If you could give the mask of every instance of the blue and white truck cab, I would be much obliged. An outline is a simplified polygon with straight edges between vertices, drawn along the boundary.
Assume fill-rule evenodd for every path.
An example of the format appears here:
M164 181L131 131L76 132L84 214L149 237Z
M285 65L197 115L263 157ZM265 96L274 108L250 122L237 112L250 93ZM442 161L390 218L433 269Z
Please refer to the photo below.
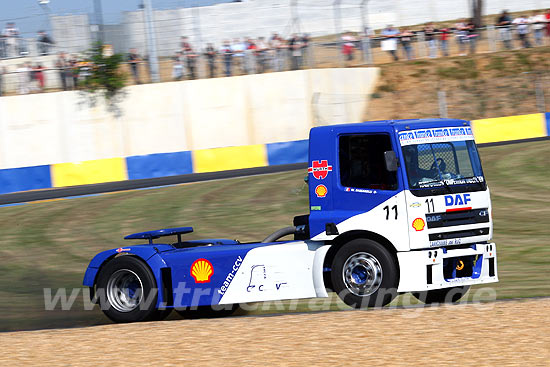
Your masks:
M216 308L226 304L225 313L232 312L238 303L329 296L329 291L335 291L345 303L356 308L387 305L400 293L411 292L425 303L458 301L471 285L497 282L496 246L492 241L492 224L490 196L469 122L449 119L426 119L365 122L366 123L315 127L310 131L308 175L310 214L294 217L294 225L275 232L261 242L241 243L235 240L213 239L182 242L181 235L193 231L190 227L176 228L138 233L125 237L129 239L146 239L150 243L105 251L95 256L86 271L84 285L89 286L106 315L115 321L137 321L164 318L173 308L186 316L194 312L223 313ZM152 241L163 236L177 236L177 241L160 244ZM294 240L280 241L286 235L294 235Z

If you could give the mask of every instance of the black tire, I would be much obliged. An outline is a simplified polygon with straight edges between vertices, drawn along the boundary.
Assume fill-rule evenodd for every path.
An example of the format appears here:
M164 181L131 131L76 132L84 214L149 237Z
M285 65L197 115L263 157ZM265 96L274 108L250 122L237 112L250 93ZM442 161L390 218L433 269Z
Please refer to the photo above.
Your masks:
M385 247L374 241L366 239L355 239L342 246L337 252L332 262L331 278L334 290L345 303L353 308L381 307L390 303L397 295L397 288L399 280L398 269L395 258Z
M168 316L169 310L157 310L156 306L158 294L157 284L153 274L147 265L141 260L134 256L125 255L116 257L110 261L103 267L98 276L96 291L98 296L101 309L108 318L117 323L158 320Z
M427 291L421 292L413 292L412 294L419 300L426 304L441 303L455 303L459 301L469 290L470 286L460 286L458 287L446 288Z
M217 318L226 317L232 315L238 308L238 304L234 304L230 305L223 305L203 306L199 306L195 308L177 309L176 310L177 313L184 318L189 319L212 318Z

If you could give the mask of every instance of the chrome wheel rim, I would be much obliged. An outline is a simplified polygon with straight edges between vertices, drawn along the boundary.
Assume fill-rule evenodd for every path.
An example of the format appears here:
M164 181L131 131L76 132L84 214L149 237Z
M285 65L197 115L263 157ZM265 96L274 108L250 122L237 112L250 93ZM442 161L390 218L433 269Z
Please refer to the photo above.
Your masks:
M137 308L141 302L143 297L143 288L141 280L136 273L128 269L120 269L113 273L110 277L107 284L107 297L109 302L114 309L120 312L129 312Z
M342 274L344 283L347 289L356 296L368 296L377 291L380 286L382 279L382 268L376 257L368 253L362 252L351 255L344 264Z

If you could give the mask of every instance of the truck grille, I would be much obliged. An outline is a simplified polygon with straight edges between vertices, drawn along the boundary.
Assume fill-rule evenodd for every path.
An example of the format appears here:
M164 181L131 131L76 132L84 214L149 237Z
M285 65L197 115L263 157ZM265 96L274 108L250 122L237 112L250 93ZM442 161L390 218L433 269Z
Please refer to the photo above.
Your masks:
M486 207L481 209L477 209L451 212L440 213L426 214L427 228L437 228L462 225L482 223L488 223L490 219L489 216L489 211Z
M429 234L429 241L433 241L458 238L469 237L484 235L489 235L489 228L477 228L479 229L474 229L457 231L437 233L433 234Z

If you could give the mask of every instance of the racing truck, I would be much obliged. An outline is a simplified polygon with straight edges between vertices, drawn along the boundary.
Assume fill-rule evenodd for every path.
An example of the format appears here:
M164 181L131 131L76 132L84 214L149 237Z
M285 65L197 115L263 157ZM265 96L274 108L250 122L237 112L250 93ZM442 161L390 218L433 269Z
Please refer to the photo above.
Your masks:
M294 217L293 225L280 229L260 242L246 243L228 239L186 240L183 236L193 231L192 227L169 228L130 234L125 239L145 242L100 252L92 259L85 273L83 284L91 289L92 299L110 319L116 322L128 322L163 319L174 309L183 315L228 315L241 303L327 297L334 291L346 305L357 308L380 307L388 304L399 294L410 292L425 303L457 302L471 285L497 282L496 246L491 241L493 232L491 200L469 121L449 119L421 119L381 121L315 127L310 130L308 168L309 214Z

